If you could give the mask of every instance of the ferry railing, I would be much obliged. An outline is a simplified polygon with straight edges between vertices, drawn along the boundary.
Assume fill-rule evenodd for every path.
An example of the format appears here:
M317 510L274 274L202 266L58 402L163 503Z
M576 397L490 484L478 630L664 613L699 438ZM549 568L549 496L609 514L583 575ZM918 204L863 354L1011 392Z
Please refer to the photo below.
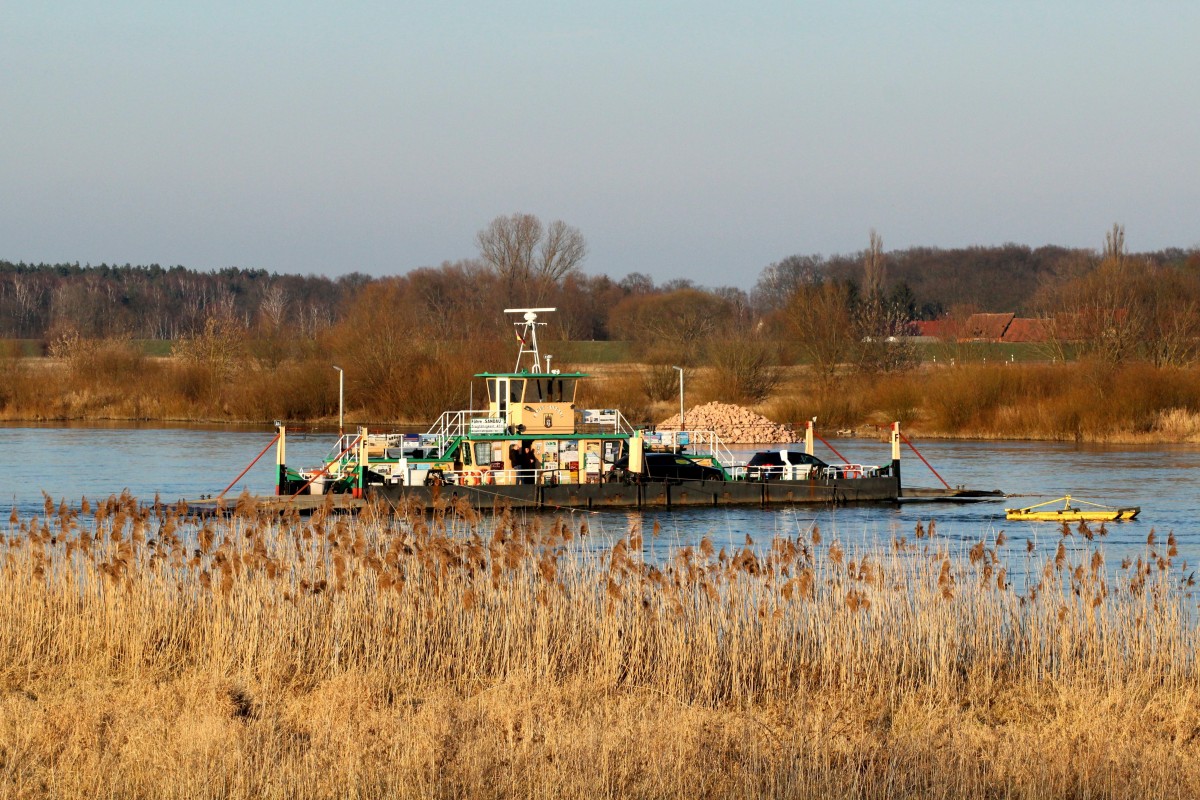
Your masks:
M587 473L577 474L574 481L571 477L571 470L538 468L533 470L523 469L439 471L438 475L445 485L474 486L538 484L545 485L571 485L605 481L606 473L591 473L595 478L589 482ZM800 465L790 469L778 466L748 467L741 465L726 468L730 480L738 481L751 480L810 480L819 478L843 480L878 476L883 467L858 464L839 464L820 469L814 468L805 473ZM533 477L532 481L524 480Z
M884 468L878 465L867 465L855 463L845 463L847 464L829 465L822 470L822 477L829 479L852 479L878 476Z
M439 437L442 442L458 436L464 436L470 433L470 423L472 419L481 419L490 418L490 412L485 409L448 411L442 413L428 431L426 435Z
M828 479L848 479L878 477L887 473L886 466L847 463L831 465L823 468L814 467L806 471L803 465L782 466L776 465L755 466L751 467L744 464L735 464L725 468L731 480L802 480L819 478Z
M505 486L537 484L548 485L573 485L577 483L603 482L606 476L604 472L589 473L561 468L539 468L532 469L468 470L453 470L437 471L438 478L446 485L469 486L481 486L498 485ZM803 467L795 466L790 469L779 466L747 467L741 464L725 468L731 480L771 480L783 478L794 480L814 479L841 480L876 477L882 474L886 468L878 465L847 463L828 466L801 474ZM587 480L591 474L597 476L591 481ZM577 473L572 481L571 471Z
M744 476L748 480L805 480L820 477L821 471L819 467L808 465L760 465L750 466L740 465L730 471Z
M444 411L429 429L426 435L444 438L462 434L465 426L464 414L470 413L463 411Z
M534 469L509 469L480 471L470 470L447 470L438 473L445 485L472 486L485 486L499 485L503 486L539 484L546 485L572 485L576 482L569 479L570 470L564 469L538 468ZM603 473L591 473L597 476L595 482L603 482L604 477ZM584 472L584 480L578 482L583 483L588 482ZM530 477L533 481L526 481Z
M724 444L716 432L711 430L689 430L687 431L663 431L652 434L660 437L658 444L669 447L684 447L692 449L690 455L694 457L713 457L723 466L728 468L740 466L732 453ZM655 444L654 440L649 439L647 443Z
M478 410L444 411L428 430L427 435L439 437L443 440L470 434L470 420L492 418L489 410ZM632 435L636 429L619 410L607 410L601 415L597 415L598 422L584 422L583 410L576 412L576 427L579 432L612 433ZM599 409L586 409L592 413Z
M339 460L343 465L350 462L357 462L357 457L351 452L353 444L357 442L358 438L358 434L354 433L344 433L338 437L334 444L323 459L323 463L329 465Z

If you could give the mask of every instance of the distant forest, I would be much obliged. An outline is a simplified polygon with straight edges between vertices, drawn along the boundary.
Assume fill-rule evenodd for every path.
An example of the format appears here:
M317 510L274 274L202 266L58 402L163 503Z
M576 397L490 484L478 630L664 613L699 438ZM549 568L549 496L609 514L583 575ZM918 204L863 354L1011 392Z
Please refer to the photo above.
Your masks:
M417 269L389 279L352 273L335 278L270 273L264 270L233 268L204 272L183 267L0 263L0 338L48 339L69 331L85 337L126 336L142 339L175 340L200 334L211 317L233 319L246 328L288 329L310 338L342 322L366 287L402 277L410 287L407 296L430 314L460 314L486 310L509 299L487 288L496 277L482 260L470 260ZM1048 246L1037 248L1011 245L957 249L915 248L884 253L883 292L910 319L934 319L962 306L981 311L1033 313L1039 297L1052 288L1093 272L1101 256L1095 251ZM540 293L537 302L557 304L566 314L555 334L568 338L593 339L623 338L625 325L610 314L624 299L684 292L699 300L699 294L737 310L732 318L741 324L771 314L802 285L834 281L856 291L863 277L863 253L833 256L793 255L765 267L751 291L728 287L702 287L682 278L658 285L648 276L637 272L618 279L572 271ZM1158 267L1200 272L1200 250L1173 249L1130 256Z

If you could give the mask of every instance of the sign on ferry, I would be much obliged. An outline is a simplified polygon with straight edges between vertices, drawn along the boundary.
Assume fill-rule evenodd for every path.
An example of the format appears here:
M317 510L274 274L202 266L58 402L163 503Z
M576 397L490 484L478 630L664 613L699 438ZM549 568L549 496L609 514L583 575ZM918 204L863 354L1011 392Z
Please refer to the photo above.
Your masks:
M594 424L610 426L615 426L617 423L617 411L614 409L588 409L581 412L582 422L585 424Z
M506 429L504 418L475 417L470 420L470 433L474 435L484 435L503 434Z

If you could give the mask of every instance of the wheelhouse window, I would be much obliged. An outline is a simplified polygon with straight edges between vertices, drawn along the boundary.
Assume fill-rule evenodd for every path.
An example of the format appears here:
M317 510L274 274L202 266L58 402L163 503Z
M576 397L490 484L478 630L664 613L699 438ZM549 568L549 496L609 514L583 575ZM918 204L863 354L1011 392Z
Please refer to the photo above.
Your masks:
M557 378L549 381L548 399L552 402L573 402L575 393L576 379L572 378Z
M523 401L525 383L525 379L515 379L510 381L509 400L513 403L519 403Z

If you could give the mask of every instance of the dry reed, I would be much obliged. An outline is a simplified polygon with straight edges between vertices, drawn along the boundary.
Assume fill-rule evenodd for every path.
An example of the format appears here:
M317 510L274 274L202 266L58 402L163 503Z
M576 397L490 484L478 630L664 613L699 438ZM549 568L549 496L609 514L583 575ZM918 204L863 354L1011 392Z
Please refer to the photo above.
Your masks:
M46 499L43 515L11 519L0 552L0 788L2 796L333 797L566 795L743 796L1194 796L1200 791L1200 693L1195 650L1195 600L1178 566L1152 553L1109 573L1097 545L1072 536L1045 562L1023 552L1007 564L999 537L953 554L930 528L888 549L861 551L811 534L718 551L708 539L666 555L648 553L639 524L609 546L596 545L585 520L520 517L504 509L486 520L473 508L445 504L429 515L372 508L356 519L321 509L310 518L270 516L242 497L228 520L196 520L181 508L141 505L127 495L92 504L93 514Z

